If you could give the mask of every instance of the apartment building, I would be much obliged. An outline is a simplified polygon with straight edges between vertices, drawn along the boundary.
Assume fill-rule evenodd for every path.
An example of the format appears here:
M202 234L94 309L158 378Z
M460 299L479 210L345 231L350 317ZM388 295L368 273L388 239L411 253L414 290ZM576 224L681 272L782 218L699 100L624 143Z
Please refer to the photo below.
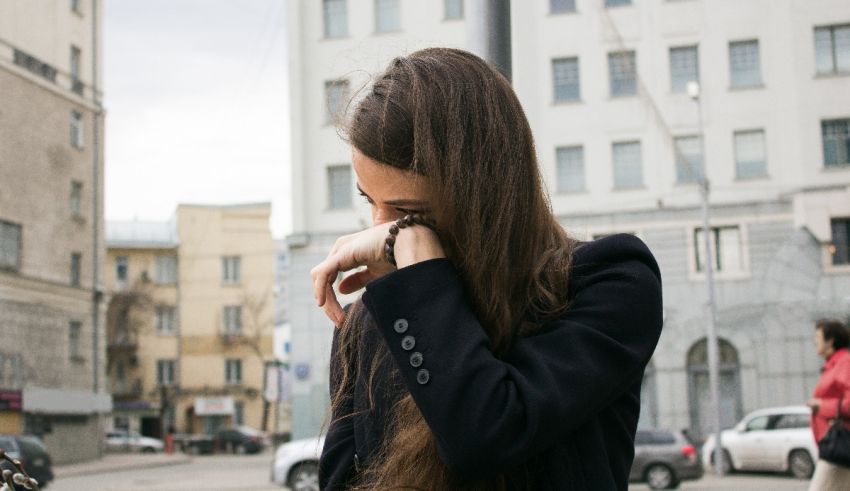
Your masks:
M642 425L687 428L699 438L710 428L706 338L707 298L699 186L704 176L710 183L712 265L716 272L717 325L720 341L722 423L728 426L747 411L766 406L803 403L810 395L821 366L810 340L817 317L850 317L850 238L850 4L840 0L539 0L512 3L513 84L529 118L554 211L567 230L583 240L620 232L637 234L655 252L664 278L665 328L644 382ZM368 225L368 211L356 201L348 146L338 138L334 120L392 57L426 46L469 46L463 0L420 2L409 0L325 0L289 3L292 142L293 232L290 236L290 316L292 336L294 435L307 436L319 432L327 407L327 368L332 326L313 302L308 271L327 254L335 238ZM699 93L688 93L689 81L699 83Z

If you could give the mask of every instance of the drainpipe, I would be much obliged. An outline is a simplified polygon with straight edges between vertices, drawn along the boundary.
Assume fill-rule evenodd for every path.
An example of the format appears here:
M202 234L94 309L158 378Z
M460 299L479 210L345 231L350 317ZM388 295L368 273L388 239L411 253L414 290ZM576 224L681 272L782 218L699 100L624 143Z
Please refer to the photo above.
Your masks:
M103 114L102 108L98 95L98 60L97 56L98 44L98 12L97 8L99 0L92 1L92 84L92 101L95 107L93 122L93 154L92 158L93 176L92 192L93 198L93 221L92 288L93 374L93 391L96 395L100 390L100 345L99 338L100 324L99 314L103 293L100 283L100 257L99 253L100 241L100 224L102 216L100 212L100 146L99 122Z

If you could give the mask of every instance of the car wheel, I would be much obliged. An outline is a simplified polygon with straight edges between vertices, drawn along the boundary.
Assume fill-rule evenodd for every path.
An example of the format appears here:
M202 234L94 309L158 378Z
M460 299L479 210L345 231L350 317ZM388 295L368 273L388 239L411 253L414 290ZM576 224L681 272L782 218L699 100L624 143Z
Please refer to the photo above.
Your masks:
M808 451L799 449L791 452L788 458L788 464L790 473L795 477L799 479L810 479L814 471L814 463Z
M319 491L319 485L318 464L314 462L303 462L296 465L290 473L288 484L289 488L294 491Z
M663 464L654 464L649 466L645 472L645 480L651 489L674 489L678 484L674 473L669 467Z
M156 451L156 449L152 447L145 447L142 449L142 453L155 453Z

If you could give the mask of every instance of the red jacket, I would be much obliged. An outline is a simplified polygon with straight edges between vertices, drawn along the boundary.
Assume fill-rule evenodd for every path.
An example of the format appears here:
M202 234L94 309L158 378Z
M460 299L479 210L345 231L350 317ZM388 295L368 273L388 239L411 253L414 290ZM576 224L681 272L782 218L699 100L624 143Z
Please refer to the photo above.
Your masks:
M850 351L845 347L834 352L826 361L820 378L814 390L813 397L822 401L819 408L812 416L812 428L816 441L820 441L827 431L832 420L837 417L839 397L843 395L842 410L842 416L845 421L844 425L850 429Z

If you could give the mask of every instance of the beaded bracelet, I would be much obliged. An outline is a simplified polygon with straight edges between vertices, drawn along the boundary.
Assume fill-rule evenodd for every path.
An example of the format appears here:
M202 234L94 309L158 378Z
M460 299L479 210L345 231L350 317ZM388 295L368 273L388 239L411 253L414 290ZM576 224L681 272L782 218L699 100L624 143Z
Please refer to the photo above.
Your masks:
M422 216L417 214L409 214L399 219L389 228L389 233L385 240L385 248L384 248L387 260L392 266L397 266L394 254L394 245L398 234L401 229L417 224L425 226L434 229L434 227L432 223Z

